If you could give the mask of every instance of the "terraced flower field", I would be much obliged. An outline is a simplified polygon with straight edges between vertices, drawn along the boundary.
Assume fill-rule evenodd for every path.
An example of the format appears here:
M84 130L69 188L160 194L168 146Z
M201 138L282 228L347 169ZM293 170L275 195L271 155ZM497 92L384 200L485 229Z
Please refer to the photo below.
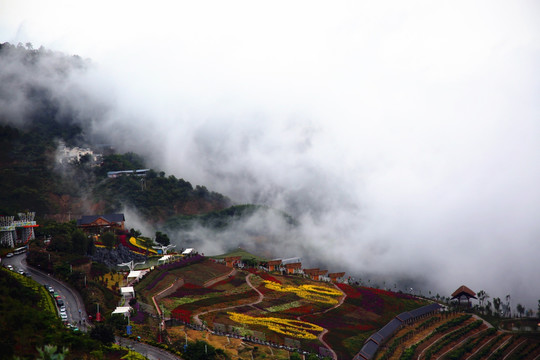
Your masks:
M340 358L352 358L361 347L365 338L384 325L386 320L404 311L422 306L424 302L409 297L367 288L337 287L331 284L313 281L302 277L237 271L235 275L208 287L203 287L188 283L161 301L169 314L180 320L194 322L198 319L209 328L217 331L239 334L278 344L293 344L297 347L316 353L326 346L321 342L322 334L325 329L329 331L324 338ZM348 292L352 297L344 296ZM389 312L382 315L383 310Z
M535 359L540 358L540 339L536 336L527 336L498 331L485 322L470 315L456 314L435 316L423 322L401 329L388 343L384 350L378 353L376 359L380 360L395 359L424 359L428 360L435 359L448 359L455 360L466 359L470 360L493 359Z
M219 334L241 335L249 339L257 339L267 344L287 346L340 359L352 359L362 348L366 340L399 314L419 308L429 302L408 295L377 289L340 284L336 285L313 281L299 276L271 274L265 272L234 270L208 260L177 269L171 267L163 268L138 285L142 292L153 294L169 286L171 282L180 277L184 280L184 285L159 301L166 317L174 318L190 323L203 325ZM441 313L402 327L376 353L377 359L512 359L540 359L540 340L535 338L497 332L483 321L470 315L451 313ZM170 333L172 340L181 341L180 337L176 338L177 330L172 326Z

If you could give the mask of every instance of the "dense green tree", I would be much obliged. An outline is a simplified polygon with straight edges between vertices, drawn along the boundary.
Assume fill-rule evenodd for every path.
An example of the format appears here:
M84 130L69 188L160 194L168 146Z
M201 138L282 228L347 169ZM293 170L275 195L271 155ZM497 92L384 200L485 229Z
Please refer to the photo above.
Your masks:
M109 325L115 329L120 330L125 330L126 326L128 323L128 319L122 314L111 314L107 319L107 324Z
M99 341L106 345L108 345L112 344L115 340L114 331L112 327L110 325L106 324L98 324L94 326L90 332L90 336L91 338Z
M130 236L133 237L137 238L141 236L142 235L141 231L131 228L130 231Z
M106 232L108 233L103 234L100 239L104 246L105 246L109 249L111 249L116 246L117 242L117 239L115 235L111 232Z
M199 360L206 359L204 360L223 359L227 359L226 355L222 349L217 349L205 342L200 340L195 341L197 342L188 342L187 348L183 349L182 354L183 359L188 360Z
M156 231L155 236L155 241L160 244L164 246L166 246L170 244L170 240L167 234L159 231Z
M54 269L56 275L66 279L71 275L72 269L69 264L68 264L64 262L55 266Z
M39 355L38 360L64 360L66 356L67 356L69 352L67 348L64 347L61 351L57 352L58 348L56 345L46 345L42 348L37 348Z
M52 238L50 245L48 246L48 250L53 251L61 252L65 252L67 253L72 251L72 243L67 236L68 235L57 235Z
M85 255L88 251L88 246L91 241L81 230L77 229L72 233L71 238L72 248L74 253L81 255Z

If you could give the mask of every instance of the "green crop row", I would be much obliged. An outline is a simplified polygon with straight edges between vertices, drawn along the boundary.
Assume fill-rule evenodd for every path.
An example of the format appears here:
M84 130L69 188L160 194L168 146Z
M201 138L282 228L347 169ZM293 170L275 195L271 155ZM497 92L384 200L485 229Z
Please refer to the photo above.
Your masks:
M394 353L397 348L403 341L407 339L414 334L414 330L412 330L393 340L392 342L387 348L385 352L381 358L378 360L385 360L390 358Z
M469 358L471 360L478 360L485 357L491 350L503 337L503 335L499 335L496 339L485 346L479 351L476 354Z
M464 345L448 354L447 358L451 360L458 360L462 358L467 354L468 354L480 344L486 337L491 336L496 332L496 328L490 328L484 332L480 335L478 337L469 339Z
M416 328L416 330L422 330L427 328L436 322L440 320L440 317L436 316L432 316L434 317L431 317L419 324Z
M535 348L530 346L532 345L526 341L521 344L513 351L511 355L506 358L508 360L517 360L525 358L527 354L532 352L531 350Z
M496 360L501 358L503 356L504 352L508 347L512 345L516 338L517 337L511 337L506 344L505 344L496 351L495 352L491 357L490 355L490 359Z
M436 344L432 345L426 353L425 358L426 360L430 360L432 355L438 352L444 347L449 344L461 338L473 330L479 327L484 323L481 319L476 321L445 336L439 341Z
M416 343L410 347L406 349L405 349L400 358L400 360L412 360L414 357L415 352L420 343Z
M414 358L414 353L419 345L427 341L436 334L439 333L444 332L450 329L459 325L467 320L471 318L471 315L464 315L457 318L448 321L436 328L431 334L424 338L419 342L404 350L403 354L401 355L400 360L406 360ZM430 320L426 320L423 324Z

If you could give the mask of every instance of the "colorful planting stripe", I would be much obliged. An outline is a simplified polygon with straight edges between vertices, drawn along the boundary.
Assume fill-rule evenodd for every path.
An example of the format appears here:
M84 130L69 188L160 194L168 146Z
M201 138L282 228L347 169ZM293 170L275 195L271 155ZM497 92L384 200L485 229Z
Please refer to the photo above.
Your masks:
M301 285L300 287L284 285L270 281L265 280L264 282L266 287L272 290L282 292L290 292L294 293L299 296L308 300L332 305L337 304L338 300L331 297L332 296L340 296L343 294L336 289L331 288L323 286L313 285Z
M134 246L145 252L148 250L148 252L156 255L158 254L157 251L151 248L147 248L142 246L137 243L137 239L135 237L131 237L129 240L129 243Z
M227 312L231 320L239 323L246 324L266 326L269 329L278 333L289 336L311 340L317 339L317 336L310 332L320 332L324 330L323 328L317 325L299 320L286 319L274 317L254 317L242 314L231 312Z

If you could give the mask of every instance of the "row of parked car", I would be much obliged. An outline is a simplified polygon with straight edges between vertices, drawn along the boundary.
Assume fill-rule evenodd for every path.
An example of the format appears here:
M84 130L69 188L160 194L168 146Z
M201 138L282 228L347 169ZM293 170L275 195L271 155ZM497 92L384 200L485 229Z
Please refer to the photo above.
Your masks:
M52 286L45 284L44 286L54 298L56 302L58 308L59 314L63 322L67 322L68 320L66 308L63 300L59 294L57 294Z
M24 275L28 277L30 277L30 274L25 272L23 269L17 269L12 266L13 265L7 264L6 263L5 268L11 271L14 271L22 275Z

